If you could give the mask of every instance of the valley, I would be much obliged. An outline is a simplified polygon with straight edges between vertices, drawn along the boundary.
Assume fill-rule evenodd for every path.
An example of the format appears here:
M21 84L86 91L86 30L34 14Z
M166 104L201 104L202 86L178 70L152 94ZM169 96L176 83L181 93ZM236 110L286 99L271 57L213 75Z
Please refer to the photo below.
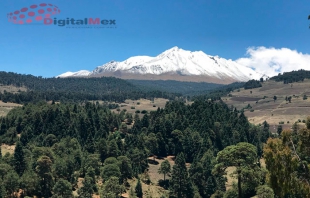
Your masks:
M50 196L58 193L56 187L62 182L69 196L98 198L109 196L109 192L113 192L116 197L131 198L141 197L156 198L169 197L173 194L185 193L183 197L209 197L237 196L238 171L242 171L242 188L246 197L257 198L261 192L256 190L257 186L270 192L269 184L264 180L277 169L270 166L271 157L267 152L283 152L279 150L267 149L274 144L285 145L283 137L294 138L294 146L305 144L307 135L310 131L308 113L310 109L310 79L285 84L281 81L269 80L263 82L251 81L225 86L216 84L170 81L150 82L134 80L132 84L124 80L112 78L63 78L43 79L32 77L18 76L26 79L31 88L24 88L20 90L18 86L2 86L0 96L4 101L0 101L0 129L1 147L0 170L8 170L4 175L4 181L19 180L28 185L37 185L36 189ZM47 191L42 190L40 184L29 183L27 179L43 177L37 169L46 162L48 174L51 174L50 182L55 181L54 187ZM19 192L18 197L23 193L36 196L37 192L30 192L21 186L13 192ZM290 129L295 122L300 126L293 135ZM165 170L165 163L169 164L164 182L163 172L158 169ZM28 98L28 94L41 96L35 100ZM305 159L304 150L297 150L298 154ZM169 90L176 90L180 93L171 94ZM255 88L245 89L246 86L259 86ZM32 83L32 81L41 82L40 86ZM182 187L178 189L178 182L182 182ZM248 165L239 165L239 160ZM302 191L307 192L306 185ZM270 124L265 126L264 121ZM6 184L6 189L11 188ZM165 84L167 89L163 90ZM280 132L278 126L282 127Z

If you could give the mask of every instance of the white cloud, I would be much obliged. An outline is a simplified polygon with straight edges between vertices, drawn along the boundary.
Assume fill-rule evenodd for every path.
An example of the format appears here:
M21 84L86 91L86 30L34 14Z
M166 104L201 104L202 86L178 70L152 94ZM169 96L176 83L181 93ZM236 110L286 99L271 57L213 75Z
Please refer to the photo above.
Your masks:
M247 53L248 57L242 58L237 59L236 62L245 66L253 68L257 73L265 74L270 77L278 75L278 73L289 72L295 70L305 69L306 70L310 70L310 55L301 53L287 48L275 49L277 48L256 47L252 47L247 49Z

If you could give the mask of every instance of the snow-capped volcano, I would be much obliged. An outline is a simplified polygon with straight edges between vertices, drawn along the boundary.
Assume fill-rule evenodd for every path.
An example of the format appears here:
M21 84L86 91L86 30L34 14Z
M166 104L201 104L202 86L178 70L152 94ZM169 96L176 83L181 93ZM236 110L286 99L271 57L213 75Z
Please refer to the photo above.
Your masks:
M78 77L87 76L92 72L85 70L81 70L76 72L71 72L69 71L62 74L56 77L62 77L60 78L65 77Z
M194 78L200 75L200 78L205 77L216 79L220 81L225 80L232 81L246 81L252 79L259 79L262 75L258 74L252 69L239 64L234 61L225 59L217 56L210 56L201 51L197 51L193 52L181 49L177 47L167 50L155 57L145 56L137 56L131 57L126 60L121 62L111 61L101 66L96 67L93 71L88 74L88 76L101 76L112 75L127 78L131 76L130 78L135 78L135 76L147 75L148 77L153 76L157 76L156 79L164 75L183 76ZM66 73L59 76L59 77L78 76L76 71L73 76ZM86 74L88 73L83 70L82 75Z

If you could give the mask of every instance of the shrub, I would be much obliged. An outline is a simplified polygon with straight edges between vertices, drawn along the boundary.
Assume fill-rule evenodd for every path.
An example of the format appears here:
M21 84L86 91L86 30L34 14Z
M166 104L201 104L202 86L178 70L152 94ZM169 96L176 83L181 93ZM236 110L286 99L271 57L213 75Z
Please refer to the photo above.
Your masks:
M153 107L156 107L156 105L153 105Z
M137 102L137 105L140 105L140 102Z
M145 110L142 110L141 113L144 114L149 113Z
M133 106L131 106L131 109L135 109L135 107Z
M279 122L279 124L284 124L284 121L280 121L282 122Z
M135 113L140 113L140 110L136 110Z
M254 112L254 109L251 109L250 112Z

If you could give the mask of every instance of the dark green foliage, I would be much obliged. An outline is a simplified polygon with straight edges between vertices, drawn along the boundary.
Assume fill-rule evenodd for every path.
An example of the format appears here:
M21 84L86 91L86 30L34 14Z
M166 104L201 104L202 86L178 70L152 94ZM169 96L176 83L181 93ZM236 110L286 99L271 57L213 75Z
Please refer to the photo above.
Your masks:
M35 169L40 179L40 191L44 197L50 197L52 194L52 188L54 184L51 172L52 168L52 163L51 159L47 156L41 156L36 162L36 167Z
M132 178L133 173L132 168L131 161L128 157L124 156L120 156L117 158L118 162L117 162L120 169L121 176L120 177L120 181L124 181L124 180Z
M83 185L78 191L79 198L92 198L92 194L94 193L93 187L94 189L93 183L93 179L91 177L87 176L86 176L83 181L82 183Z
M277 96L275 96L273 98L275 103L276 99L277 101Z
M185 162L185 158L183 153L179 153L181 154L178 154L175 161L175 165L173 167L172 172L172 176L169 184L170 186L170 191L169 193L170 197L181 198L189 198L193 197L193 187L191 182L189 179L187 170Z
M244 88L247 89L251 89L261 87L263 86L261 84L260 81L254 80L250 80L244 84Z
M0 72L0 84L5 85L13 85L19 87L23 86L27 88L28 92L21 92L14 94L6 91L3 93L0 92L0 100L6 102L25 103L44 100L45 101L75 101L96 100L113 101L122 102L126 99L133 99L161 97L169 99L173 99L177 96L181 96L181 94L174 94L150 89L140 88L124 80L112 77L90 78L47 78L37 77L30 75L23 75L10 72Z
M5 198L6 196L5 187L2 181L0 181L0 198Z
M34 195L38 195L39 193L40 182L38 175L32 170L28 170L27 172L26 170L20 179L20 186L24 191L24 195L29 196Z
M106 181L111 177L113 176L114 177L118 177L118 179L121 175L120 169L118 165L117 167L117 164L108 164L103 167L102 174L101 173L102 178Z
M237 143L238 144L226 147L226 148L219 152L218 152L216 160L217 162L212 173L221 175L225 174L226 167L233 166L237 168L238 188L237 186L238 192L238 197L240 198L244 196L246 197L250 197L255 195L255 187L259 185L261 178L265 178L260 173L260 168L256 165L257 161L257 150L255 146L251 144L244 142Z
M59 180L55 183L55 184L53 188L53 191L54 193L52 197L59 198L68 198L73 197L72 191L72 187L70 183L66 180L61 179Z
M185 82L169 80L126 80L129 82L139 87L143 88L147 90L159 90L165 92L176 93L174 92L180 93L184 95L193 95L202 94L214 89L222 87L224 85L211 83L201 82Z
M100 156L100 160L102 164L108 156L108 148L105 138L104 140L103 138L99 140L98 147L99 152Z
M18 141L16 145L15 151L14 152L14 156L13 160L14 166L15 171L20 175L18 176L21 176L26 168L26 164L25 155L23 150L22 143Z
M141 179L138 179L137 184L135 188L135 191L136 195L138 198L142 198L143 196L142 186L140 180Z
M182 197L207 197L224 195L225 187L225 179L221 176L212 174L212 170L215 164L215 155L221 150L230 145L243 141L251 142L258 150L262 148L262 144L269 136L269 126L266 122L263 127L257 127L250 124L244 114L232 108L228 108L222 101L208 101L204 99L197 99L193 104L187 105L181 100L169 101L164 108L159 108L146 114L140 119L138 114L133 117L126 112L112 113L107 105L102 105L90 103L56 103L52 105L44 102L29 104L14 109L4 118L0 118L0 139L8 144L16 142L17 134L21 134L19 146L23 149L16 148L16 159L22 150L26 165L19 181L23 183L20 187L25 191L24 195L30 196L47 197L56 196L56 183L60 181L67 181L76 189L77 178L84 178L84 187L80 189L78 193L80 197L89 197L94 193L99 191L95 181L103 179L103 185L107 189L114 189L113 185L117 183L117 189L126 183L126 179L139 176L139 174L147 173L148 162L153 163L148 159L149 155L166 157L168 155L177 155L176 164L170 182L164 174L166 187L170 189L171 195L178 197L179 189ZM14 155L6 154L0 163L0 179L7 178L7 174L11 171L15 172ZM134 120L133 126L127 128L125 123L128 118ZM185 162L193 163L188 175ZM169 174L165 167L162 173ZM32 177L27 182L26 177ZM255 184L251 183L251 189Z
M165 177L166 175L167 174L171 172L171 166L168 160L166 160L162 162L160 168L158 169L158 173L163 174L164 174L164 180L167 178Z
M19 179L18 175L15 171L11 171L7 173L3 180L3 185L4 185L8 195L11 196L12 196L15 191L16 193L19 187L19 181L18 183Z
M275 77L270 78L270 80L274 80L278 82L281 81L283 81L285 85L286 84L296 82L304 81L304 79L309 79L310 77L310 71L304 70L300 69L302 70L287 72L285 72L282 74L279 73L278 76L273 76Z
M119 184L119 178L115 177L111 177L109 180L104 183L101 195L100 197L105 198L116 198L120 197L120 193L121 195L125 190L124 186L121 184Z
M273 189L266 185L262 185L258 187L256 193L258 198L274 198L274 194Z
M194 101L196 99L205 99L218 100L222 97L228 95L231 91L239 89L243 87L245 83L243 82L237 82L227 85L225 85L219 88L213 89L215 90L210 90L210 92L204 95L200 95L196 96L193 97Z

